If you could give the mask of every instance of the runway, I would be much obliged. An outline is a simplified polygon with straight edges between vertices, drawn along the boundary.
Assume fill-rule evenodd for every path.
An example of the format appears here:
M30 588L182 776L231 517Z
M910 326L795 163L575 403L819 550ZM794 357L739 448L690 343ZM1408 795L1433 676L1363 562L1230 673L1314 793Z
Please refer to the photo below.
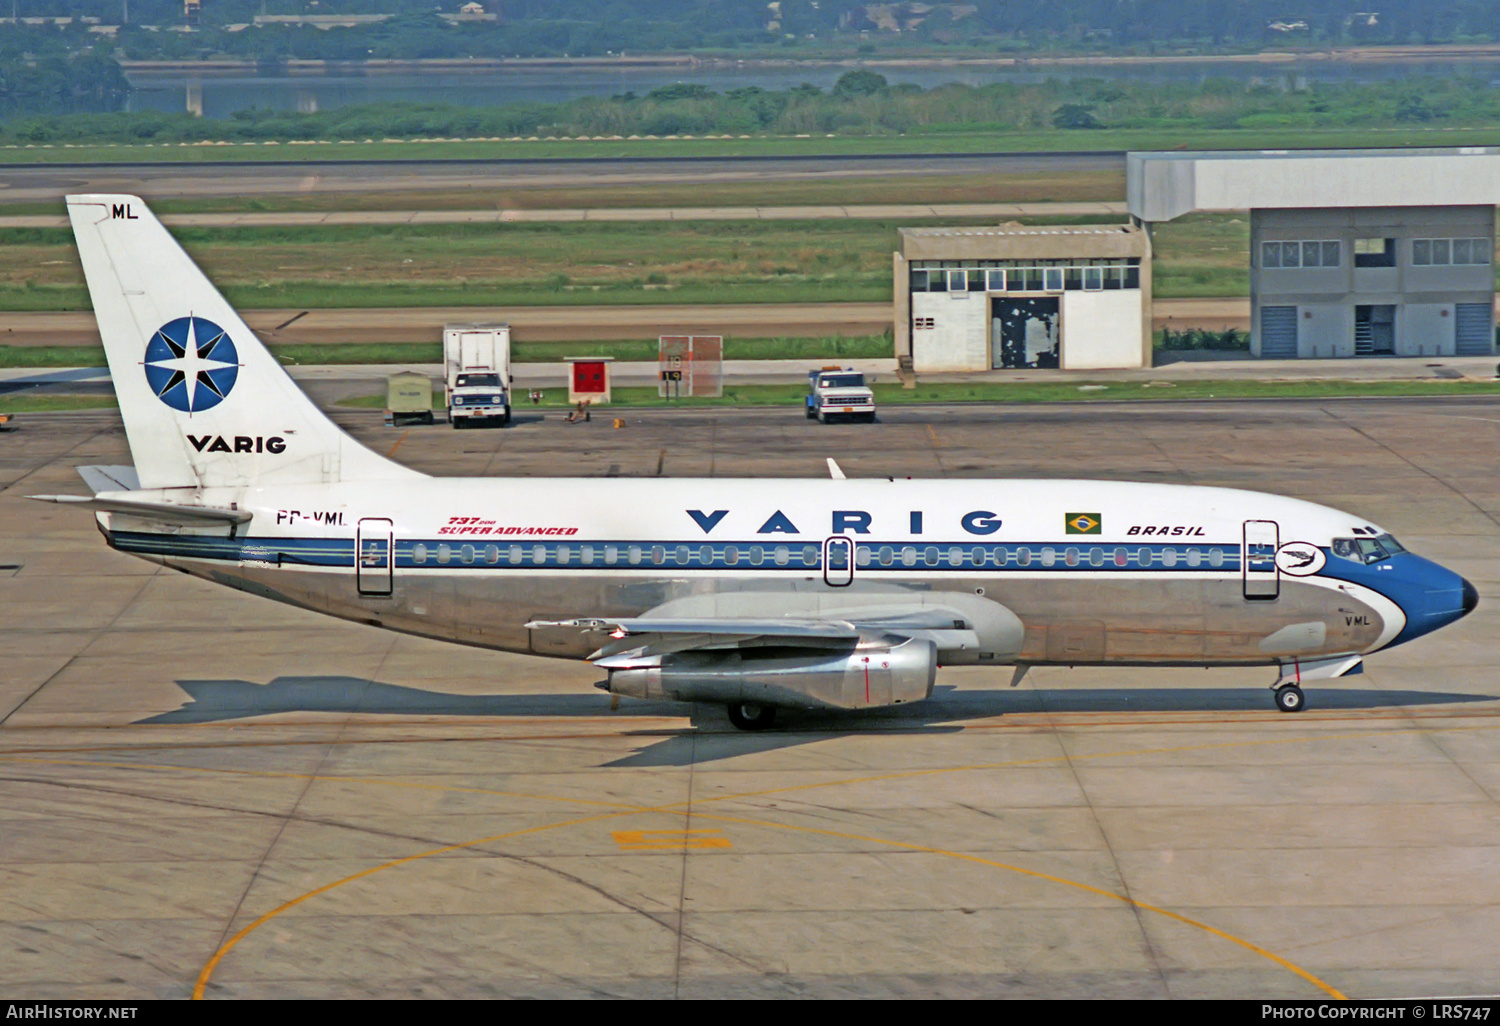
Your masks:
M1500 587L1500 404L1464 399L894 409L874 425L816 426L795 410L627 412L624 428L523 415L510 430L383 429L376 414L335 414L362 441L428 473L473 475L822 476L831 454L851 476L1088 477L1226 485L1287 493L1360 513L1476 584L1477 612L1449 629L1370 659L1364 676L1309 687L1307 713L1273 712L1267 671L1039 669L1012 691L995 671L943 670L933 700L878 715L789 717L777 732L737 734L716 708L609 701L587 666L450 646L333 621L210 585L107 550L87 515L25 501L24 494L84 491L74 465L129 462L121 426L111 412L25 416L0 449L0 991L16 998L283 997L981 997L1376 998L1494 993L1500 951L1500 658L1494 651Z

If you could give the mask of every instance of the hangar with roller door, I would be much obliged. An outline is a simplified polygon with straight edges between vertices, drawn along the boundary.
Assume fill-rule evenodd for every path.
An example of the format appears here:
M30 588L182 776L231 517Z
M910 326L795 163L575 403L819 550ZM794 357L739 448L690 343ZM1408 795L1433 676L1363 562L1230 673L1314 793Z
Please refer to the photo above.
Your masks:
M894 266L896 356L903 366L918 373L1019 368L1099 369L1149 366L1151 357L1150 244L1146 232L1134 224L1029 227L901 228Z
M1264 359L1484 355L1495 352L1494 301L1495 206L1500 202L1500 147L1460 147L1448 149L1162 153L1132 153L1127 156L1127 200L1132 216L1148 226L1194 211L1250 211L1251 353Z

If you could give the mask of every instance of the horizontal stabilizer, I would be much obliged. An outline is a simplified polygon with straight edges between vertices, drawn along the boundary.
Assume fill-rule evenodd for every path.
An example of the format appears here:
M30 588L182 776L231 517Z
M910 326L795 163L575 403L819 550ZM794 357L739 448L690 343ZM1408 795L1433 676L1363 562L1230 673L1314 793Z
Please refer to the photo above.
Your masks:
M138 476L133 466L85 466L76 468L79 474L94 493L140 490L140 485Z
M141 501L105 496L90 497L67 495L32 495L29 499L83 507L99 512L107 512L141 516L163 521L189 524L222 523L239 525L248 522L254 517L250 511Z

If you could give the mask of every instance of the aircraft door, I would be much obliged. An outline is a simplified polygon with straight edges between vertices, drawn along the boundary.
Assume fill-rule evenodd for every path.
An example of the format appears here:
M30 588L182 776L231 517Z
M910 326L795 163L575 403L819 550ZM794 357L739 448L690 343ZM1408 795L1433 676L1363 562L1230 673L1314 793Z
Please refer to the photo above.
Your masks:
M846 587L852 582L854 570L854 542L847 536L833 536L826 539L823 546L823 571L825 583L833 587Z
M1276 555L1279 544L1279 528L1277 522L1252 520L1244 522L1242 559L1243 591L1244 598L1248 600L1275 600L1279 595L1279 574L1276 562Z
M392 594L393 574L393 527L391 519L367 518L359 521L357 526L355 559L357 588L360 595L373 596L388 596Z

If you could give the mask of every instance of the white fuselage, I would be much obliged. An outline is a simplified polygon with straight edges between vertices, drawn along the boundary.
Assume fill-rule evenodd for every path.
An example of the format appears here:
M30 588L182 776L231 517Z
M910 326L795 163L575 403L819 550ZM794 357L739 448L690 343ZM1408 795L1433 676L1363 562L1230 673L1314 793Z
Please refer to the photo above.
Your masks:
M171 533L123 514L101 514L114 546L259 594L388 628L494 648L578 658L591 654L602 640L576 630L527 628L534 621L662 615L823 615L913 595L979 596L1012 612L1024 631L1019 638L980 631L979 644L939 654L944 663L1250 664L1374 651L1409 628L1402 590L1381 585L1445 570L1409 554L1380 570L1329 555L1334 538L1379 530L1356 517L1304 501L1230 489L1092 481L864 480L419 479L406 481L202 490L198 502L253 512L243 526L176 529ZM1278 570L1277 550L1295 542L1324 552L1316 572Z

